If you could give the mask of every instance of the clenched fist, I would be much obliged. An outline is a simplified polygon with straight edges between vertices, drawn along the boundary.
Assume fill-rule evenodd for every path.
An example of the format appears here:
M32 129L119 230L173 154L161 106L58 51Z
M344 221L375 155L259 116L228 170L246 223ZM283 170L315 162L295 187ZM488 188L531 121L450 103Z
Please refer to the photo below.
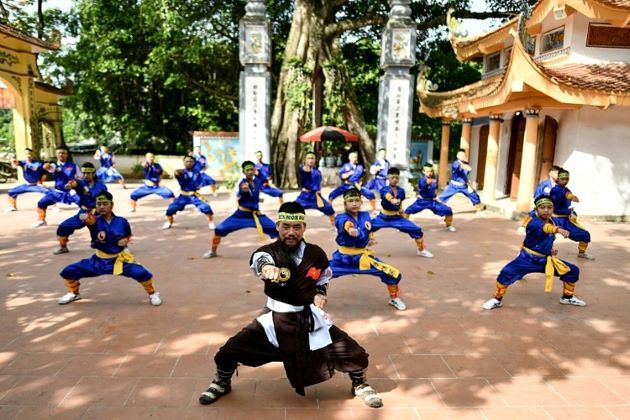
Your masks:
M318 294L314 296L313 304L317 307L323 310L325 307L327 303L327 297L324 295Z
M279 282L280 274L280 268L277 267L269 264L262 267L261 272L261 276L263 279L267 279L273 282L277 283Z

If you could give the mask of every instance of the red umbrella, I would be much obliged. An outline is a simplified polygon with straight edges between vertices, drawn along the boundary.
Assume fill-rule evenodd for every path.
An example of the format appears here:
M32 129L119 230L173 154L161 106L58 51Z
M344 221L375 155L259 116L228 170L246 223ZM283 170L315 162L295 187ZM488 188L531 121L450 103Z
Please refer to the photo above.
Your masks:
M300 136L300 142L319 142L323 140L336 140L352 142L358 142L359 136L348 131L343 129L329 126L322 126L306 133Z

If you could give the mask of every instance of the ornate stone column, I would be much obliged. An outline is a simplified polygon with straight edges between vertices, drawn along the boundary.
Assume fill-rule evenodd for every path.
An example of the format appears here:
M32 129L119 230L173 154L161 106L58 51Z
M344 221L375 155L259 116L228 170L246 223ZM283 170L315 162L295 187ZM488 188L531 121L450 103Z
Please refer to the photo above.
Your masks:
M489 132L487 142L487 147L484 178L484 187L483 192L484 200L489 201L494 201L496 197L496 186L498 157L498 152L501 127L503 120L500 115L490 115Z
M518 190L516 212L526 212L532 209L532 197L534 190L535 162L537 154L537 141L540 109L536 108L525 109L526 123L524 137L520 175Z
M270 24L266 17L266 8L264 0L248 0L245 8L246 13L239 23L239 57L244 69L240 74L239 115L239 133L242 158L252 160L256 151L261 150L267 160L270 155L271 95L271 76L269 70L271 58Z
M414 83L413 77L410 73L410 68L415 65L416 25L411 18L410 0L389 0L390 10L388 22L385 27L382 36L381 68L385 71L381 78L379 88L379 99L377 139L377 148L386 148L388 160L401 170L401 186L406 187L409 177L409 165Z
M440 188L444 188L448 182L447 176L449 165L448 156L450 137L450 128L451 120L442 120L441 140L440 153L438 175L438 184Z
M470 156L470 147L472 127L472 119L468 118L464 118L462 121L462 131L460 141L460 149L466 150L467 156Z

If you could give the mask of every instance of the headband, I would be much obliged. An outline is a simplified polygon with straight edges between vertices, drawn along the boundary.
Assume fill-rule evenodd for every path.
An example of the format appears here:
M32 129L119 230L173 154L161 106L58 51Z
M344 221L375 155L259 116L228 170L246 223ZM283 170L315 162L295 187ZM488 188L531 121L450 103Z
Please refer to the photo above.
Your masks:
M102 196L97 196L95 201L98 203L101 202L101 203L108 202L112 203L112 200L111 200L106 197L101 195Z
M345 191L343 195L343 199L346 200L351 198L360 197L361 197L361 192L355 189L350 189L346 191Z
M295 213L279 212L278 215L278 222L287 222L291 223L296 222L305 222L305 214L301 213Z
M547 196L540 196L542 197L538 197L535 201L535 206L537 207L544 204L549 204L553 205L553 201L552 201L551 197Z
M243 169L243 170L247 170L250 169L255 168L255 165L251 164L248 164L244 166Z
M84 173L92 173L96 172L96 170L95 168L87 167L82 167L81 170Z

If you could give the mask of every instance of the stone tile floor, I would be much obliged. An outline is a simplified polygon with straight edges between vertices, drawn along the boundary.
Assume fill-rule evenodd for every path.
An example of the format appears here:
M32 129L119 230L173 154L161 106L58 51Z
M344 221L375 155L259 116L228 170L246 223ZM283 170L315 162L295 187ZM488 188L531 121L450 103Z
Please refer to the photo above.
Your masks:
M71 253L54 257L56 225L76 211L69 209L49 212L49 226L31 230L38 194L22 195L18 201L20 212L0 215L0 419L64 418L105 419L131 418L310 419L630 419L630 292L630 224L584 222L592 234L594 261L577 260L575 242L557 240L561 256L579 265L582 276L575 293L589 304L584 309L557 304L562 285L557 281L551 294L543 293L543 275L532 275L510 288L503 308L487 312L480 305L492 295L497 271L517 253L522 237L515 231L519 223L493 214L477 217L463 197L454 197L456 233L445 232L441 219L426 212L411 218L423 227L428 248L435 254L434 260L416 257L413 240L391 229L378 232L377 255L401 269L403 297L409 310L400 312L387 305L387 293L376 277L347 277L333 280L328 309L336 324L356 338L370 352L369 382L383 394L385 407L372 411L350 396L348 378L340 374L328 382L308 388L306 397L297 396L289 385L279 363L255 369L242 367L233 382L233 392L209 408L196 403L214 370L213 355L225 340L251 320L265 303L261 285L247 270L248 255L260 244L255 230L242 231L223 239L217 260L201 260L212 238L204 219L193 207L177 215L173 230L161 231L166 202L156 197L140 201L137 213L128 215L128 191L112 184L117 214L129 217L135 237L131 248L139 261L152 271L165 303L160 307L151 307L142 289L130 279L106 276L82 281L82 300L62 308L55 302L65 291L58 273L65 265L91 255L88 231L78 231L70 241ZM330 253L335 249L334 234L326 218L309 210L307 237ZM235 199L226 193L210 199L218 223L231 212ZM274 218L277 200L267 197L261 208Z

